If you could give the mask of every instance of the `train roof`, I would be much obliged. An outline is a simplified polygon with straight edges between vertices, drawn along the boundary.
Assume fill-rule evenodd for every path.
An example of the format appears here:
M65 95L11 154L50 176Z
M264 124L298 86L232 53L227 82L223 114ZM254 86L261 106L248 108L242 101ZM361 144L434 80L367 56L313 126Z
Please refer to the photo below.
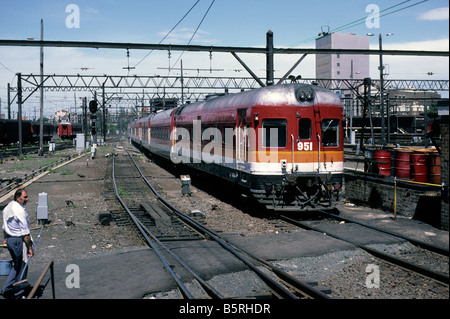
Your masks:
M313 104L328 105L341 105L340 98L333 92L325 88L319 86L299 83L287 84L268 86L237 93L225 95L212 96L202 101L192 103L183 105L174 109L164 110L136 120L132 122L154 121L163 120L169 118L174 111L179 115L183 115L213 112L217 110L244 108L255 106L276 106L280 105L301 106L312 106Z
M179 107L176 111L178 115L183 114L187 114L192 112L197 113L209 112L220 109L233 108L245 108L255 106L275 106L279 105L302 106L312 106L314 103L324 105L341 105L340 98L333 92L320 86L296 83L294 84L288 84L269 86L261 88L238 93L214 97L198 102Z

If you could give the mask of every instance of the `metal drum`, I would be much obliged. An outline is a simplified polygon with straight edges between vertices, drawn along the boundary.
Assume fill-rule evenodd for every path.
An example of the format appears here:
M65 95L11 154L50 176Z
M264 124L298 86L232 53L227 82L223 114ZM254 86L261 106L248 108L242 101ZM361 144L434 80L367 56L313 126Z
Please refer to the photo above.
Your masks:
M416 154L411 154L411 169L412 167L411 177L414 181L426 183L428 181L428 177L427 160L428 154L426 153L414 153Z
M375 150L374 155L374 157L375 161L386 162L388 162L385 164L377 163L380 175L389 176L391 175L391 151L389 150Z
M396 166L395 175L400 178L405 178L409 179L410 177L410 157L412 153L412 151L404 149L396 149Z
M429 154L429 182L435 184L441 184L441 161L439 153L435 152Z

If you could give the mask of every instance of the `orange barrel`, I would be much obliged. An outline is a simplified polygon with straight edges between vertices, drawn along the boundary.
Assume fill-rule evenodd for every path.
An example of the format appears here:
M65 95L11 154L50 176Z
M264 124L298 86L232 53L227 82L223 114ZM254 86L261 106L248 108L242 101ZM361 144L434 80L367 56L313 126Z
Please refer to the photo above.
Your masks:
M426 153L415 153L411 155L411 162L412 166L411 167L412 169L411 176L414 181L426 183L428 180L427 158L428 154Z
M375 150L374 155L374 157L375 161L386 162L388 163L386 164L377 163L380 175L389 176L391 175L391 151L389 150Z
M429 154L429 164L430 162L429 171L429 182L435 184L441 184L441 161L439 153L435 152L433 152Z
M410 150L404 149L396 149L396 169L395 173L397 177L404 178L410 178L410 156L412 152Z

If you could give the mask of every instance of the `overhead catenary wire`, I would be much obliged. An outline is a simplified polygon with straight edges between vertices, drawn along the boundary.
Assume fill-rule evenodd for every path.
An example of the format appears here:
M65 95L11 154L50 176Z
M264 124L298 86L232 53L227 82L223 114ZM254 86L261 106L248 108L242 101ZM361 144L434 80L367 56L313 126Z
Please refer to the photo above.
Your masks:
M186 17L194 8L199 2L201 0L197 0L194 4L186 13L172 28L160 41L158 44L161 44L172 32ZM138 63L136 63L134 67L135 67L145 60L154 50L152 50L146 54Z
M209 12L215 1L216 0L212 0L212 1L210 5L204 15L194 32L189 41L187 45L191 45L190 44L192 41L198 30L202 24ZM173 65L172 68L176 65L183 55L185 51L182 51L182 52L176 61Z
M374 19L379 19L386 16L402 11L423 3L430 0L422 0L418 2L402 7L392 11L388 11L395 8L396 8L407 3L412 0L406 0L379 11L380 15L377 17L373 15ZM329 31L329 33L337 32L345 30L365 23L368 16L363 17L344 24ZM288 48L294 48L304 44L308 43L317 39L321 37L321 35L317 35L319 36L314 36L294 43L288 46ZM247 61L252 60L263 58L259 55L248 59ZM231 65L225 66L228 68L232 67L236 64ZM283 49L275 51L279 53Z

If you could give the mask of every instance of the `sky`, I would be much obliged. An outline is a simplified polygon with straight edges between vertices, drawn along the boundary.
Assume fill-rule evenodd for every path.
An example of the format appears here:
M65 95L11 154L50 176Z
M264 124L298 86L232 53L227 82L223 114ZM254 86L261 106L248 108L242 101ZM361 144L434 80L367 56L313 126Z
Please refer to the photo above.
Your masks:
M364 36L370 33L377 35L370 38L370 47L378 50L378 33L383 35L383 49L449 51L449 2L445 0L327 0L308 1L304 0L77 0L0 0L0 39L23 40L40 37L40 20L44 21L44 40L150 43L187 44L210 46L234 46L265 47L267 30L274 32L274 46L278 48L315 48L315 40L322 31L353 33ZM217 76L249 76L239 63L228 53L202 53L176 52L158 51L131 50L128 60L126 50L70 48L44 48L44 74L51 74L168 75L176 75L182 58L184 69L216 69L221 71L185 71L184 75ZM425 57L383 56L384 63L389 65L389 79L449 79L448 57ZM39 48L29 47L0 47L0 96L3 114L5 113L7 97L7 82L16 87L16 72L39 74ZM45 95L46 109L52 112L73 103L74 97L72 91L59 94L49 92ZM239 55L258 76L265 77L265 55L243 54ZM281 77L300 57L293 55L275 55L275 77ZM315 78L315 55L308 55L292 74L308 78ZM25 113L31 113L39 103L39 98L33 97L26 102ZM371 77L378 78L378 55L371 58ZM136 68L131 70L123 69L129 65Z

